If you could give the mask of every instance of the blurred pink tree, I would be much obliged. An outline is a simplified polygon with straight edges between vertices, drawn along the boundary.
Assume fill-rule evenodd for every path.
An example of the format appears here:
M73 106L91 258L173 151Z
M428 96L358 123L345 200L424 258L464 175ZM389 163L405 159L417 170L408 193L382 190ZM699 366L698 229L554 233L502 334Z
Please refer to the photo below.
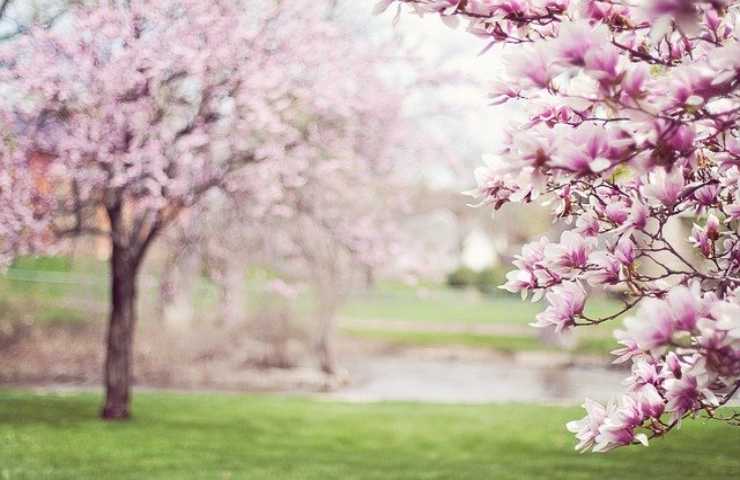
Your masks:
M237 293L243 285L246 268L262 266L289 282L307 286L316 301L315 321L309 324L321 370L328 374L337 373L334 342L336 311L345 295L365 281L369 272L389 262L405 237L400 226L407 214L407 198L410 192L408 168L419 163L418 158L409 158L411 123L402 113L402 101L409 88L398 84L390 85L377 74L380 47L369 54L354 53L352 61L365 63L365 67L354 73L354 81L359 90L344 98L342 105L349 115L335 119L332 131L341 126L342 135L327 135L327 118L315 118L305 123L304 142L294 148L301 149L301 161L292 163L289 170L269 162L255 163L245 168L244 174L261 180L247 184L232 185L228 182L208 195L196 208L180 218L168 238L171 243L163 283L163 310L180 295L176 291L178 266L188 264L196 256L199 265L205 265L221 291L220 325L228 329L237 329L244 313L239 304L244 298ZM421 147L413 151L424 157ZM389 53L385 61L395 57Z
M378 3L378 13L395 3L419 15L434 14L453 28L463 21L470 32L486 41L484 49L507 55L505 74L496 81L491 96L495 104L522 101L535 110L529 122L512 128L500 152L486 158L486 165L476 171L478 187L472 194L497 209L509 202L554 201L553 216L568 225L558 242L543 238L525 246L504 288L538 300L544 296L549 306L537 317L535 326L554 326L558 331L601 324L634 310L616 335L621 345L616 362L633 362L626 394L606 406L586 399L587 417L567 425L579 440L577 450L605 451L665 434L701 411L711 418L737 424L740 416L716 411L740 389L740 173L740 45L737 34L740 5L735 1L648 1L643 3L591 0L385 0ZM584 312L590 287L623 291L624 307L610 316L595 319ZM676 238L668 232L684 218L695 222L689 239Z
M71 7L69 25L54 28L30 27L24 34L0 47L0 80L12 92L0 111L5 135L0 156L0 248L6 257L43 248L68 235L99 234L111 238L111 301L105 365L106 400L101 414L104 419L123 419L129 416L132 373L132 345L136 315L137 273L148 250L163 229L213 188L259 192L244 199L254 208L282 188L275 178L300 186L305 171L313 170L316 159L331 158L349 129L364 128L354 119L367 63L350 37L324 19L321 10L309 2L251 2L246 6L233 1L141 0L126 6ZM324 174L331 174L331 161L324 162ZM102 210L106 223L95 220Z
M395 150L408 126L399 115L399 98L391 93L381 102L378 93L386 87L375 83L373 101L356 110L352 121L358 128L339 139L341 144L324 143L312 153L297 176L273 176L273 172L263 172L269 166L265 163L249 166L254 175L263 177L262 183L277 187L270 195L248 189L215 192L199 204L197 215L184 216L179 222L184 228L173 231L170 269L176 268L178 262L187 263L194 254L207 268L222 291L222 323L226 328L237 326L241 316L237 294L247 266L264 266L285 280L305 286L316 301L315 321L311 322L310 331L321 369L331 375L337 372L334 346L336 311L344 297L354 288L364 285L370 272L392 261L406 236L401 227L407 213L405 208L409 187L398 168L400 163L409 164L405 153ZM365 78L362 84L367 86L377 82L378 78ZM179 258L181 252L187 256Z

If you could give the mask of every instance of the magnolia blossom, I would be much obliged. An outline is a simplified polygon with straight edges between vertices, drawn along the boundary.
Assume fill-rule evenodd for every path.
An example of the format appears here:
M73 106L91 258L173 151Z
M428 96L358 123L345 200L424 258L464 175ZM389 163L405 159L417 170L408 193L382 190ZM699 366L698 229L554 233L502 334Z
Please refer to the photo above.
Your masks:
M673 336L674 328L673 317L671 308L665 301L651 298L643 301L638 311L636 316L626 318L624 322L627 336L632 339L641 351L647 351L664 348L671 342Z
M698 1L604 2L591 0L502 2L476 1L396 0L414 13L439 15L450 25L450 17L461 19L471 33L490 42L486 51L509 55L505 69L497 79L497 103L525 103L530 119L510 126L496 169L490 169L476 191L480 204L501 208L505 203L538 201L555 206L551 214L563 232L558 242L539 242L537 253L528 263L519 258L504 288L549 302L534 324L564 330L575 326L607 322L626 312L625 328L617 331L616 362L636 362L625 396L605 407L587 401L587 418L567 425L577 436L579 450L605 451L669 433L681 419L703 411L714 416L713 406L727 403L740 388L740 348L738 332L740 277L740 105L740 43L737 36L740 14L739 1ZM584 285L622 293L623 306L612 314L595 319L584 314ZM687 219L694 223L690 236L673 234Z
M700 409L703 405L712 406L716 406L717 402L716 397L708 387L709 382L709 378L707 374L700 371L700 367L682 373L681 377L668 379L663 383L665 390L665 397L667 401L666 407L666 411L671 412L673 422L678 420L688 413Z
M548 245L545 249L545 257L548 263L560 271L570 269L582 267L586 266L589 254L593 248L593 242L587 238L570 231L566 231L562 235L559 243Z
M646 433L637 433L636 430L642 423L644 419L643 410L639 401L634 396L624 395L618 404L612 403L607 408L607 415L603 423L599 429L599 433L596 438L596 444L593 448L593 452L604 452L620 446L628 445L637 441L647 446L648 441Z
M637 253L637 248L633 241L627 236L623 236L617 243L614 249L614 255L623 265L628 266L633 263L636 257Z
M674 168L671 172L667 172L665 168L659 167L647 177L647 183L643 188L642 192L646 197L656 200L669 207L675 205L684 186L683 170L680 168Z
M584 451L589 449L594 446L596 439L599 435L599 431L606 418L606 409L599 403L587 398L583 406L587 413L583 419L575 421L568 422L567 429L576 435L579 442L574 449Z
M537 315L536 322L532 325L540 327L551 325L555 326L555 330L560 332L569 328L575 325L575 320L583 311L586 299L586 292L578 283L564 283L563 284L553 287L546 296L549 305L543 312Z
M593 264L593 269L584 274L590 285L613 285L619 282L622 276L622 262L612 254L604 251L596 251L589 256L589 263Z

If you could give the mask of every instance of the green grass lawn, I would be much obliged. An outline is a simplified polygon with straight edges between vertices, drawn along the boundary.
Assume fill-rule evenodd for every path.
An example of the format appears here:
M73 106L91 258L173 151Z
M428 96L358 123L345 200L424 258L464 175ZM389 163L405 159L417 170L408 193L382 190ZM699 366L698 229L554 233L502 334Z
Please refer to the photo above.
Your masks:
M732 479L740 475L740 447L737 429L708 421L688 422L668 439L654 441L652 447L623 450L607 454L577 454L572 450L573 438L564 430L563 423L581 414L579 409L514 405L468 406L425 405L405 403L353 404L272 396L140 394L135 397L135 418L129 423L103 423L95 418L100 398L92 394L58 396L0 391L0 479L287 479L304 480L351 479L466 479L520 480L535 479Z
M489 323L526 325L534 321L534 317L543 309L543 302L535 303L523 301L517 296L502 293L491 296L482 295L475 291L468 291L438 286L419 289L394 283L383 283L370 292L352 297L342 309L342 317L375 320L396 320L430 322ZM595 297L588 302L586 313L595 317L607 315L619 310L619 305L614 301L601 297Z
M340 317L347 322L342 331L355 337L386 341L402 345L458 345L494 349L502 351L551 350L555 348L540 343L533 328L531 334L513 335L498 335L460 332L416 331L401 331L381 328L383 321L417 322L421 325L437 323L514 325L521 326L531 323L543 307L543 303L530 303L508 294L482 295L476 290L452 289L442 285L427 284L415 287L391 281L381 281L373 290L352 295L341 309ZM18 322L40 325L76 325L105 321L108 305L108 266L103 262L82 256L74 259L63 257L21 257L0 279L0 331L11 331ZM606 354L616 347L610 333L619 322L612 323L588 330L589 335L578 338L575 353ZM219 294L214 283L203 277L194 284L193 306L198 317L206 319L218 310ZM140 290L139 307L141 322L158 321L156 272L145 272ZM266 302L262 288L271 275L258 269L246 274L248 305L257 312ZM618 311L617 303L603 297L595 297L588 302L587 314L598 317ZM291 302L290 308L297 317L309 319L313 313L311 295L306 293ZM352 324L352 320L370 320L379 323L373 330Z
M408 321L413 322L516 325L523 326L533 322L535 317L544 307L543 302L533 303L512 295L500 294L492 296L481 295L476 291L467 291L439 286L428 286L421 290L411 287L385 282L371 292L354 297L346 304L341 313L345 321L342 330L346 334L359 338L384 341L400 345L435 346L454 345L492 349L505 352L559 350L556 346L545 345L537 338L536 331L533 327L529 335L506 335L465 332L423 331L401 331L382 328L382 321ZM573 353L604 355L618 347L612 335L612 330L622 323L618 320L579 330ZM588 302L586 313L595 318L611 314L619 310L620 304L605 297L594 297ZM373 329L363 328L352 324L352 320L378 320L378 327Z
M386 342L401 346L445 346L449 345L491 349L506 353L513 353L525 351L563 351L558 346L544 344L535 334L529 336L519 335L499 335L462 332L412 331L398 331L375 329L342 328L341 332L356 338L374 340ZM576 339L575 346L569 352L580 354L608 356L609 352L619 347L615 339L610 336L583 336Z
M543 303L531 303L502 292L493 296L483 295L476 291L455 289L433 284L415 287L392 281L382 281L373 290L352 295L341 309L340 316L351 319L470 323L491 323L525 325L532 322L543 307ZM15 305L22 305L33 311L39 321L77 322L101 316L99 310L106 311L108 298L108 267L106 263L82 256L72 259L65 257L22 257L4 275L0 275L0 300ZM205 278L200 278L193 293L196 307L211 308L219 299L214 285ZM269 277L258 272L245 273L250 306L260 302L260 288ZM597 296L589 301L587 311L591 316L599 316L615 312L618 307L613 301ZM155 272L149 272L149 282L140 279L140 303L148 305L156 300L157 291ZM298 313L306 313L311 307L309 299L301 297L294 307Z

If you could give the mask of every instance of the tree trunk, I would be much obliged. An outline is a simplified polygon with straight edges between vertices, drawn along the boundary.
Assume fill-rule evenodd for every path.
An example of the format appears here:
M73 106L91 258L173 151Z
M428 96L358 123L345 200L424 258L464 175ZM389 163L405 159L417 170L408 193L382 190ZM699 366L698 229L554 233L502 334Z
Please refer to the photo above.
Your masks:
M132 354L133 340L136 318L137 275L140 258L131 248L117 244L114 237L111 259L111 306L107 336L107 346L104 375L106 399L100 417L107 420L126 420L130 414L130 395L132 375Z
M168 259L164 270L160 276L160 290L158 310L159 318L164 326L173 331L190 329L193 325L193 277L197 278L198 258L188 250Z
M244 300L246 293L244 290L245 283L244 274L240 264L235 262L226 262L221 272L221 318L224 325L228 327L233 327L244 320Z
M321 370L325 373L332 375L337 374L337 369L335 345L335 314L336 310L333 301L323 302L320 301L319 314L319 335L317 345L317 354Z

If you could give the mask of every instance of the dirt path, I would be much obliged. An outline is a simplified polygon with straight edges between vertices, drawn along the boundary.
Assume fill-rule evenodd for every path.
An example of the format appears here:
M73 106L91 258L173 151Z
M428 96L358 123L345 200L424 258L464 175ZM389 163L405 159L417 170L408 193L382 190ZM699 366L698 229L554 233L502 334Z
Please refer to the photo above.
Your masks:
M601 366L569 365L567 357L537 354L510 356L491 354L474 356L419 350L385 355L359 355L344 361L351 383L321 397L338 400L364 402L385 401L413 401L443 403L476 403L521 402L578 404L587 396L599 400L607 400L622 391L621 383L627 372Z

